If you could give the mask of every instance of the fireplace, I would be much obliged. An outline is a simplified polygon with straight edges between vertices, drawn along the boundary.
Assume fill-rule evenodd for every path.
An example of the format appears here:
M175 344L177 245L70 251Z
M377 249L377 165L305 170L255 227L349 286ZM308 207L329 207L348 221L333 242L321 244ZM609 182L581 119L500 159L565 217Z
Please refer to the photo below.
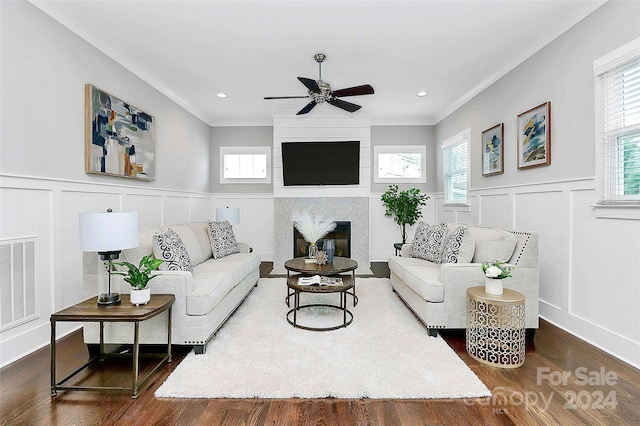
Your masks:
M323 250L323 239L333 239L335 244L335 256L351 258L351 221L336 221L336 228L320 240L318 242L318 250ZM293 257L304 257L307 255L308 251L309 242L305 241L294 225L293 234Z

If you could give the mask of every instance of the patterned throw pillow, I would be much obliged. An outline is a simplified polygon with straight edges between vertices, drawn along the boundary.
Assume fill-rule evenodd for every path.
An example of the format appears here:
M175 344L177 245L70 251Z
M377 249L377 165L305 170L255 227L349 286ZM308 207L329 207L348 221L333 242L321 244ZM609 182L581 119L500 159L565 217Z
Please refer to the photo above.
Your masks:
M430 261L434 263L441 263L441 256L442 242L447 229L447 224L443 223L438 225L429 225L422 221L418 223L411 249L411 257L419 258Z
M464 238L469 228L463 226L459 226L454 230L450 233L449 233L445 239L442 254L442 263L457 263L458 261L459 254Z
M173 229L169 228L164 231L154 234L153 239L153 249L155 257L164 261L159 268L160 270L181 271L192 271L192 267L190 258L181 238Z
M239 250L233 230L232 225L227 221L218 222L208 221L210 236L209 234L213 256L216 259L221 258L234 253L239 253Z

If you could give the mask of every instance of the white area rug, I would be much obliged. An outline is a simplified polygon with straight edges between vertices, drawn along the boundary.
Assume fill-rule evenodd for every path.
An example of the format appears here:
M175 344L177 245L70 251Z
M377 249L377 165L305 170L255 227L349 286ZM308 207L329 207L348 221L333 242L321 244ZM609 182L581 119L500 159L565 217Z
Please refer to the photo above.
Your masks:
M354 308L349 295L349 308L354 314L353 323L346 328L325 332L308 331L294 328L286 321L287 306L284 302L286 287L284 278L260 279L259 284L208 345L206 353L202 355L189 354L154 394L158 397L189 398L321 398L325 397L348 398L458 398L491 396L490 391L454 352L441 337L429 337L426 329L392 291L389 279L357 278L358 305ZM306 315L299 315L299 323L307 325L327 325L342 320L336 309L308 308ZM336 304L338 295L316 295L302 294L302 303L315 303L319 298L332 296Z

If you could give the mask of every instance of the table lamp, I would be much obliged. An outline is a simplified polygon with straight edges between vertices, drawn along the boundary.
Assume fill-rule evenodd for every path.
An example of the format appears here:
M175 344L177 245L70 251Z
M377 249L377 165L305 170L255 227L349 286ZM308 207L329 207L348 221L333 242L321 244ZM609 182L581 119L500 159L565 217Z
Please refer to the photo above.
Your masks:
M227 207L225 208L216 208L216 221L220 222L226 220L232 225L240 224L239 219L239 208L231 208Z
M97 304L105 306L121 304L120 294L111 292L111 282L112 260L119 258L120 250L139 247L139 225L138 212L113 212L110 208L106 212L98 212L80 213L79 218L80 242L80 249L84 252L98 252L100 259L108 262L108 293L99 294Z

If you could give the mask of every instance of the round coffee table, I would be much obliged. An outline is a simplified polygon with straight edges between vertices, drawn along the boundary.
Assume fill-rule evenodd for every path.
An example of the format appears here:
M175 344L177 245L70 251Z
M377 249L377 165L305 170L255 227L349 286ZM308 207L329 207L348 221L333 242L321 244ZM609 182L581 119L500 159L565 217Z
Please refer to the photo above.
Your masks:
M291 290L294 297L294 307L288 311L286 317L288 322L295 327L307 330L316 331L328 331L346 327L353 322L353 314L347 308L347 298L348 290L353 288L355 281L352 277L347 275L338 277L342 279L342 285L333 284L329 285L321 285L317 284L307 285L298 284L298 279L307 275L295 275L287 278L288 294ZM298 312L302 309L314 307L326 307L341 310L343 313L343 322L335 326L321 327L315 327L298 324L297 319ZM340 302L339 306L326 303L316 303L300 305L300 293L313 293L318 294L339 293L340 298Z
M355 271L358 267L358 263L352 259L344 257L335 256L333 262L320 265L314 262L305 262L306 257L299 257L285 261L284 266L287 271L287 279L290 279L290 272L297 272L304 276L311 276L315 275L326 276L332 276L348 272L352 272L352 289L346 293L352 295L354 308L358 302L358 297L356 296ZM290 298L294 293L288 285L287 290L287 296L285 301L290 307Z

